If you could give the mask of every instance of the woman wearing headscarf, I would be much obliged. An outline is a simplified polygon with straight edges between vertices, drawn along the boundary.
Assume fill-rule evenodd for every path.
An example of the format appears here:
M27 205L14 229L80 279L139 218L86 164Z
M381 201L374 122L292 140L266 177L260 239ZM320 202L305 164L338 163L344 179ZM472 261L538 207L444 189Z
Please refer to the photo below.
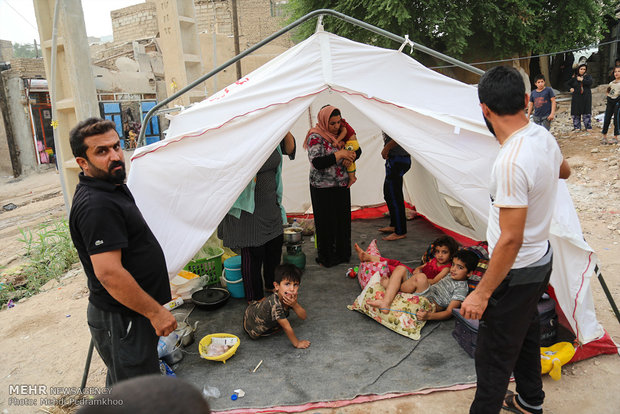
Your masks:
M338 149L337 139L341 126L341 115L340 110L330 105L325 105L319 112L317 125L309 130L303 147L307 149L310 162L310 191L315 224L318 254L316 260L322 266L329 267L350 261L351 252L351 207L350 190L348 186L349 177L346 168L362 154L360 149L354 152L344 149Z
M584 62L576 68L575 73L568 83L569 90L572 94L571 107L571 113L573 121L574 131L581 129L581 120L583 117L583 122L585 130L591 130L592 96L591 92L592 80L591 76L587 72L587 66Z

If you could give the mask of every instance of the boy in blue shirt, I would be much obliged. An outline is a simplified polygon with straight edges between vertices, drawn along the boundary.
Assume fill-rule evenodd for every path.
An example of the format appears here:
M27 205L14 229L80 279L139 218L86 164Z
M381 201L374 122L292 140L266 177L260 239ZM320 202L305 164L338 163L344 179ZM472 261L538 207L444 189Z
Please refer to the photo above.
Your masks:
M535 83L536 89L531 92L527 113L529 118L533 110L534 114L533 118L533 122L544 127L548 130L550 129L550 121L554 119L556 108L556 100L555 95L552 89L548 87L545 87L545 80L544 75L540 74L535 77Z

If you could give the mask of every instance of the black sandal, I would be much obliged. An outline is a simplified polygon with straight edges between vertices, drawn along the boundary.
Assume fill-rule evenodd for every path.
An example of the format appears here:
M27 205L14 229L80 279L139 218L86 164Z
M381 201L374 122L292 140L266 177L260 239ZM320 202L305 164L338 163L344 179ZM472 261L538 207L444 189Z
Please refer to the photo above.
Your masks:
M524 408L517 402L516 398L518 394L508 390L504 399L504 402L501 409L514 413L519 414L542 414L542 410L534 412L529 411Z

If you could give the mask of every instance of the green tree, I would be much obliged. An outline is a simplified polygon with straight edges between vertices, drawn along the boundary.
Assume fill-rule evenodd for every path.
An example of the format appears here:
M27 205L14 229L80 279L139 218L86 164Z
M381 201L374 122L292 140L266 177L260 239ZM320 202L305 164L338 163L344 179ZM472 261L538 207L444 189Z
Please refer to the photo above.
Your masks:
M13 49L14 57L19 58L34 58L38 56L35 49L34 44L30 44L26 43L22 44L18 43L13 43Z
M499 58L532 53L552 52L595 43L600 40L606 31L606 17L611 15L616 2L611 0L416 0L407 2L395 0L343 0L338 2L323 0L290 0L289 7L292 19L296 19L311 11L322 8L329 8L403 36L407 34L414 41L452 56L461 57L472 49L486 51L488 55ZM354 40L385 47L394 47L393 41L327 15L323 21L326 30ZM299 39L307 38L314 30L314 21L301 26L295 35Z

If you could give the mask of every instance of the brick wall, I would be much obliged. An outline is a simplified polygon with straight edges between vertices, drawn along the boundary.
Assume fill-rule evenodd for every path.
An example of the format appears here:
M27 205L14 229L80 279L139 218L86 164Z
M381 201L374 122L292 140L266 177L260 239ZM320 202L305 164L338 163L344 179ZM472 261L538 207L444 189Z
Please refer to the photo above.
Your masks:
M283 11L282 0L237 0L237 8L240 42L240 49L244 50L262 40L285 26L285 16L279 14ZM232 35L233 31L232 24L232 13L230 0L194 0L197 24L199 33L212 33L215 13L215 34L227 34ZM286 34L271 42L273 44L288 47L293 45L290 35Z
M16 73L21 78L45 78L46 74L45 73L44 61L43 58L13 58L11 61L11 73Z
M112 11L110 14L112 22L113 36L115 42L129 41L149 37L154 37L158 32L158 28L156 10L156 6L154 2L148 2Z
M0 40L0 62L7 62L12 60L13 56L13 51L12 42L7 40Z

